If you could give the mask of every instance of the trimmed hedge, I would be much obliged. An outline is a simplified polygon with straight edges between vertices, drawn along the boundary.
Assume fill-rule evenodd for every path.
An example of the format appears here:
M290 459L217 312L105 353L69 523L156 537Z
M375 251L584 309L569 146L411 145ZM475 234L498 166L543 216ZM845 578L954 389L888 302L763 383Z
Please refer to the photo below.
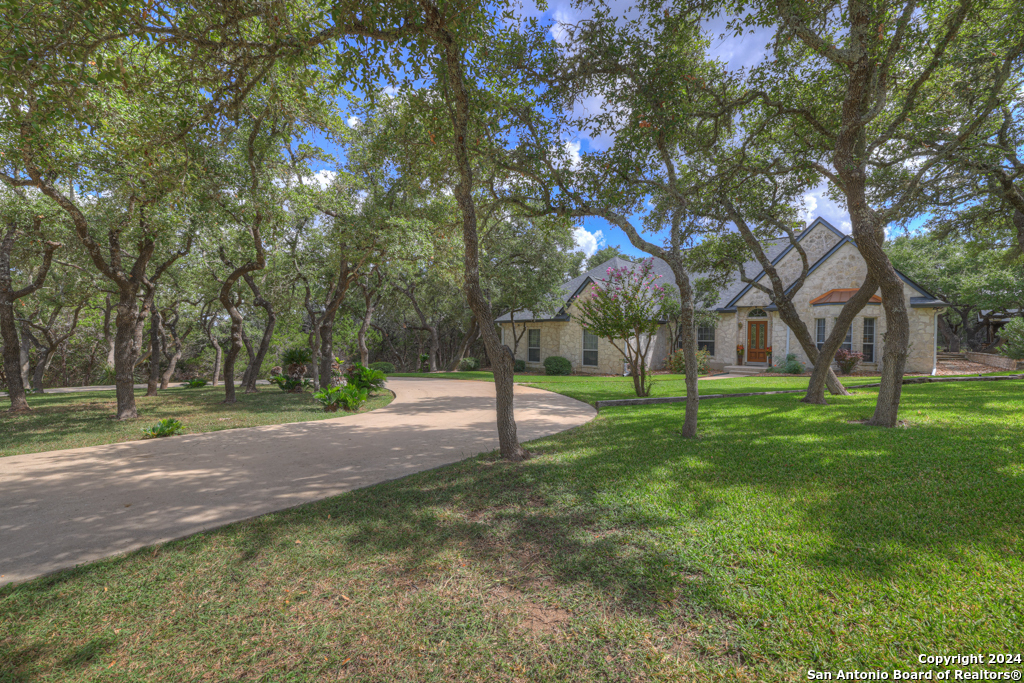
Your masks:
M514 372L519 373L525 372L526 368L526 364L525 360L517 359L514 362Z
M550 356L544 360L543 364L547 375L571 375L572 371L571 362L566 358L558 356Z
M368 367L371 369L380 371L386 374L393 374L395 371L395 367L392 363L383 361L369 363Z

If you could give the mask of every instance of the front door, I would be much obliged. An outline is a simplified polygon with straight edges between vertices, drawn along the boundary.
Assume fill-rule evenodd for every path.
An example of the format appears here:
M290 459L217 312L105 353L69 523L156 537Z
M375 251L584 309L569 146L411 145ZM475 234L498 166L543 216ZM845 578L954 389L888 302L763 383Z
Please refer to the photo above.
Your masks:
M748 321L748 334L747 361L751 363L767 362L767 321Z

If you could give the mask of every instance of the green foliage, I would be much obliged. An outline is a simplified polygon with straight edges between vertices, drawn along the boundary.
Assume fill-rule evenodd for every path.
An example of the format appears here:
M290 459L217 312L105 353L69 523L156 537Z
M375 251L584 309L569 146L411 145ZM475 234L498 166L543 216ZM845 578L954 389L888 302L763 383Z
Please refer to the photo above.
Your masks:
M350 411L354 411L367 400L369 393L367 389L352 385L347 385L339 387L340 391L338 395L338 399L341 406Z
M200 378L194 378L185 382L183 386L186 388L199 388L203 387L207 385L207 380Z
M346 379L347 385L354 386L368 391L382 388L386 380L386 376L384 372L367 367L360 364L356 363L346 371Z
M518 373L522 373L526 371L526 364L525 360L519 359L514 359L514 372Z
M479 361L476 357L467 356L460 361L459 364L458 369L462 371L474 371L479 369L480 365Z
M841 374L846 375L851 374L861 362L864 356L860 353L840 348L835 355L835 361L839 369Z
M290 393L300 393L312 387L312 382L309 378L301 377L294 377L282 375L277 375L270 378L270 382L277 385L281 390Z
M157 424L142 430L144 438L158 438L176 435L184 432L184 426L177 418L166 418L159 421Z
M429 358L430 358L428 354L422 354L419 356L420 368L419 368L420 372L429 372L430 368Z
M685 358L683 350L679 349L670 356L667 362L669 369L676 374L685 374ZM696 351L698 370L698 374L706 374L710 368L710 355L706 349L699 349Z
M322 404L328 412L335 412L340 405L350 411L355 410L367 400L369 395L367 389L351 384L336 386L322 389L314 394L314 398Z
M313 361L312 351L307 347L294 347L287 350L282 354L282 363L287 366L298 369L299 367L307 365Z
M545 374L550 375L571 375L572 371L571 362L566 358L559 356L550 356L545 359L543 363L545 370Z
M999 334L1005 341L1003 348L1003 352L1009 357L1016 360L1024 360L1024 318L1018 317L1014 317L1000 330Z
M395 372L395 367L392 363L383 361L377 361L379 362L370 363L368 367L373 370L377 370L386 374L391 374Z
M770 366L767 370L767 372L793 374L800 374L805 371L805 367L797 358L795 354L791 353L786 356L785 360L781 361L776 366Z

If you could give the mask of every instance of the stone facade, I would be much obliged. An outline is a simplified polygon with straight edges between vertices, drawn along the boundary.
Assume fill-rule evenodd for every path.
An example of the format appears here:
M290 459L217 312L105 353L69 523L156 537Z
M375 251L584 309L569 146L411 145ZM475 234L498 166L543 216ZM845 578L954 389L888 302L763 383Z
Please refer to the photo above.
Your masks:
M815 221L799 239L812 269L793 301L812 338L816 337L817 319L825 320L825 336L830 335L843 304L812 305L811 301L832 290L859 288L866 275L866 265L855 245L822 221ZM789 352L809 368L809 360L795 337L771 307L768 295L751 286L746 291L738 290L733 300L720 302L720 320L715 332L711 367L716 370L738 363L736 344L746 344L751 311L767 314L767 340L773 351L773 363L781 362ZM570 303L566 310L571 320L545 320L515 324L518 334L525 329L541 329L540 362L526 364L529 368L542 368L542 361L549 356L562 356L570 360L576 373L621 374L623 370L623 356L608 340L600 339L598 345L598 365L594 367L583 366L583 330L574 318L574 306ZM909 304L912 297L928 299L923 291L905 282L904 294L908 302L911 346L906 371L913 373L931 373L935 366L936 317L943 311L941 307L914 307ZM879 370L884 347L886 321L882 305L872 302L856 316L852 326L852 351L865 352L865 319L874 319L874 357L861 366L866 370ZM802 271L801 257L795 248L779 256L775 266L784 282L791 283ZM662 369L670 352L667 328L663 326L652 346L649 362L654 369ZM528 333L524 333L516 352L516 358L526 360ZM513 347L510 323L500 323L507 346ZM758 271L748 267L747 276L756 276ZM765 277L758 282L770 288L770 281Z

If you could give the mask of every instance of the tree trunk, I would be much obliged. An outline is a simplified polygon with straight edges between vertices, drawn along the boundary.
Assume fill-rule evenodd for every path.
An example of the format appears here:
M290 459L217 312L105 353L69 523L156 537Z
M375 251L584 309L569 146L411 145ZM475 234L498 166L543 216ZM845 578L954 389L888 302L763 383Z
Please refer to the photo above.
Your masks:
M468 147L469 131L469 102L465 86L461 51L451 36L445 33L436 37L440 40L447 73L447 87L450 104L449 110L453 127L454 153L459 180L453 190L462 214L463 223L465 291L470 308L478 321L493 371L496 396L496 414L501 456L506 460L521 461L530 455L518 441L514 412L514 360L510 349L503 347L493 324L492 309L480 286L479 245L473 191L473 179Z
M835 376L831 368L832 360L845 339L847 330L856 316L867 304L878 288L877 282L869 270L865 281L851 299L842 308L832 331L826 339L820 351L816 351L816 357L807 393L801 401L814 404L823 405L827 404L824 394L827 378ZM848 394L844 388L842 393Z
M470 326L464 338L449 370L451 372L456 371L461 361L466 355L470 346L477 335L478 327L475 317L471 317Z
M146 396L157 396L160 384L161 375L160 370L160 360L162 356L161 349L161 338L160 334L161 330L162 318L161 313L154 307L150 319L150 343L151 345L149 373Z
M329 319L325 319L322 323L319 328L320 351L317 369L318 386L325 389L331 387L333 383L332 371L333 357L333 325L334 317L332 314Z
M232 320L229 345L224 360L224 378L225 396L224 403L235 403L236 399L234 381L235 361L243 346L241 337L242 317L232 303L228 312Z
M141 315L136 303L138 287L130 287L122 290L120 294L115 321L115 355L114 362L118 420L135 419L138 415L134 394L134 369L139 353L140 345L136 346L136 330Z
M364 366L368 365L369 361L369 350L366 342L367 334L366 334L371 322L373 310L372 306L368 304L357 336L357 342L360 358L360 363Z
M212 386L217 386L222 364L223 350L216 337L211 337L211 342L215 349L215 358L213 370Z
M45 394L44 385L44 376L50 365L53 357L56 351L56 348L39 347L42 355L35 365L32 378L32 383L33 393Z
M4 294L0 302L0 332L3 342L3 359L7 390L11 405L10 412L15 413L25 412L30 410L26 397L25 386L22 375L21 344L18 335L13 312L13 302L8 294Z
M255 279L247 272L244 277L255 297L254 304L264 309L267 314L267 319L262 336L259 347L246 372L243 384L245 393L257 393L256 383L264 361L270 347L276 325L276 314L270 301L262 297L260 290Z
M674 264L673 271L679 292L681 306L680 313L680 323L685 370L686 398L683 426L681 433L683 437L692 438L697 436L698 413L699 407L698 362L696 352L696 338L694 326L694 301L692 287L688 273L678 264Z
M860 238L857 244L868 265L869 273L880 281L882 302L886 318L886 332L883 338L883 363L880 386L874 415L866 424L887 427L896 427L898 420L898 413L902 390L902 381L909 352L910 334L909 318L902 280L896 272L878 240L869 233Z

